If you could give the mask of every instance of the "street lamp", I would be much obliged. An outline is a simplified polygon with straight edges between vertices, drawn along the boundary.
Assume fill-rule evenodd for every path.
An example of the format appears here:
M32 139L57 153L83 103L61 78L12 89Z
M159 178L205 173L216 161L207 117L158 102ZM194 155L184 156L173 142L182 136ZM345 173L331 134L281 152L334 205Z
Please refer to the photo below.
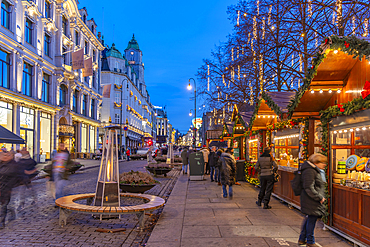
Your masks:
M127 82L127 78L124 78L121 83L121 101L120 118L120 142L119 140L120 147L120 152L123 152L122 151L122 146L123 142L122 133L122 123L123 123L122 119L123 103L123 83L126 79ZM127 83L127 88L126 86L127 92L129 88L128 87L128 81ZM121 158L123 154L121 153L121 154Z
M190 110L189 115L190 116L192 116L192 110Z
M192 88L192 87L190 83L191 80L193 80L194 86L194 115L195 123L196 121L196 81L192 78L190 78L189 81L189 85L187 87L188 90L191 90ZM194 133L193 140L194 150L196 147L196 124L195 125L194 127L193 125L193 129Z

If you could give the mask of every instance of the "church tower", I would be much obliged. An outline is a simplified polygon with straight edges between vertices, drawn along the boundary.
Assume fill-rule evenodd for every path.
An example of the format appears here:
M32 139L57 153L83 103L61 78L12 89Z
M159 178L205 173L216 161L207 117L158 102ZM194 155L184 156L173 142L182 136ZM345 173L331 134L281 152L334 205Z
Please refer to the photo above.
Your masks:
M142 52L139 48L138 42L136 40L134 34L133 35L132 39L128 42L128 46L125 50L125 56L128 61L129 64L131 65L137 76L137 82L134 82L143 95L146 97L146 87L144 77L144 64L142 61Z

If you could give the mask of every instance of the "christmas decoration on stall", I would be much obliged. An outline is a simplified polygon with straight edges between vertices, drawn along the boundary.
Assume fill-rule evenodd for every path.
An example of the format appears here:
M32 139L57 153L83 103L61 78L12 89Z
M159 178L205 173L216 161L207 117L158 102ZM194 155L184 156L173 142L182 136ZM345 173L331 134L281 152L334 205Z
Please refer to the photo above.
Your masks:
M251 184L256 185L260 185L260 182L258 178L258 173L255 168L255 163L249 162L251 161L246 161L245 164L245 171L246 181Z
M333 50L340 50L348 54L353 56L353 60L357 58L361 61L365 57L370 60L370 47L369 43L365 40L359 39L354 36L344 37L334 36L327 37L324 42L320 45L319 50L314 57L312 63L312 67L308 69L302 85L298 90L295 96L288 105L288 118L291 118L294 110L298 105L305 92L308 90L314 77L317 73L317 69L326 57L328 51Z

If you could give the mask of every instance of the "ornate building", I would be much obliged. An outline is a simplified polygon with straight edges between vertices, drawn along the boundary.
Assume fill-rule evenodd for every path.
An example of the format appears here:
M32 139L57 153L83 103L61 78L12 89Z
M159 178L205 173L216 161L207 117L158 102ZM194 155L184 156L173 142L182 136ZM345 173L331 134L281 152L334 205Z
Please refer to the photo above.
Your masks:
M39 161L40 157L49 159L58 142L64 142L69 150L73 153L87 153L94 152L97 147L99 119L98 106L101 102L100 87L100 53L104 48L96 35L96 25L93 19L87 20L87 12L85 8L79 9L75 0L33 0L26 1L2 0L0 35L0 60L2 64L0 68L0 124L25 139L27 148L35 159ZM94 70L91 76L84 77L81 69L73 70L71 64L72 52L83 48L85 59L92 57ZM19 145L12 148L20 148Z
M101 108L101 120L103 125L114 124L120 124L122 127L127 126L127 132L122 131L121 141L124 147L136 148L144 145L146 139L150 139L155 140L155 126L153 109L144 79L144 64L141 59L143 55L134 36L133 36L123 54L117 49L114 43L103 51L102 62L102 87L109 87L109 94L104 96Z

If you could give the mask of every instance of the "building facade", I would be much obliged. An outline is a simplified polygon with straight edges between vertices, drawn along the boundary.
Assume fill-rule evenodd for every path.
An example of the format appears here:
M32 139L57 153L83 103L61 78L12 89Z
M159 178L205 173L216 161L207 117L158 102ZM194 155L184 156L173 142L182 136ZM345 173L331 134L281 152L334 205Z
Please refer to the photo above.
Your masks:
M143 55L134 36L133 36L123 54L116 48L114 44L103 51L102 60L102 86L110 88L109 95L104 95L101 110L101 120L103 125L114 124L121 125L122 127L127 126L127 131L122 130L122 135L119 142L125 147L135 148L142 147L147 139L155 140L155 118L149 94L146 88L144 77L144 64L141 59Z
M171 135L171 133L169 131L169 121L167 117L167 112L165 111L165 107L155 106L154 105L154 109L156 118L156 142L158 146L161 146L169 143L169 139Z
M99 93L100 83L100 53L104 48L96 35L96 25L93 19L87 20L87 12L85 8L79 9L75 0L55 1L42 0L24 1L2 0L0 39L1 80L0 85L0 124L25 139L27 148L33 158L39 161L42 158L50 159L52 151L57 148L58 142L64 142L69 150L73 153L86 153L94 152L97 146L99 121L98 120L98 106L102 99ZM85 59L92 57L94 71L92 76L83 77L82 70L73 70L71 64L71 53L83 48ZM12 148L21 148L23 145L14 145ZM7 147L11 148L8 144L0 144Z

